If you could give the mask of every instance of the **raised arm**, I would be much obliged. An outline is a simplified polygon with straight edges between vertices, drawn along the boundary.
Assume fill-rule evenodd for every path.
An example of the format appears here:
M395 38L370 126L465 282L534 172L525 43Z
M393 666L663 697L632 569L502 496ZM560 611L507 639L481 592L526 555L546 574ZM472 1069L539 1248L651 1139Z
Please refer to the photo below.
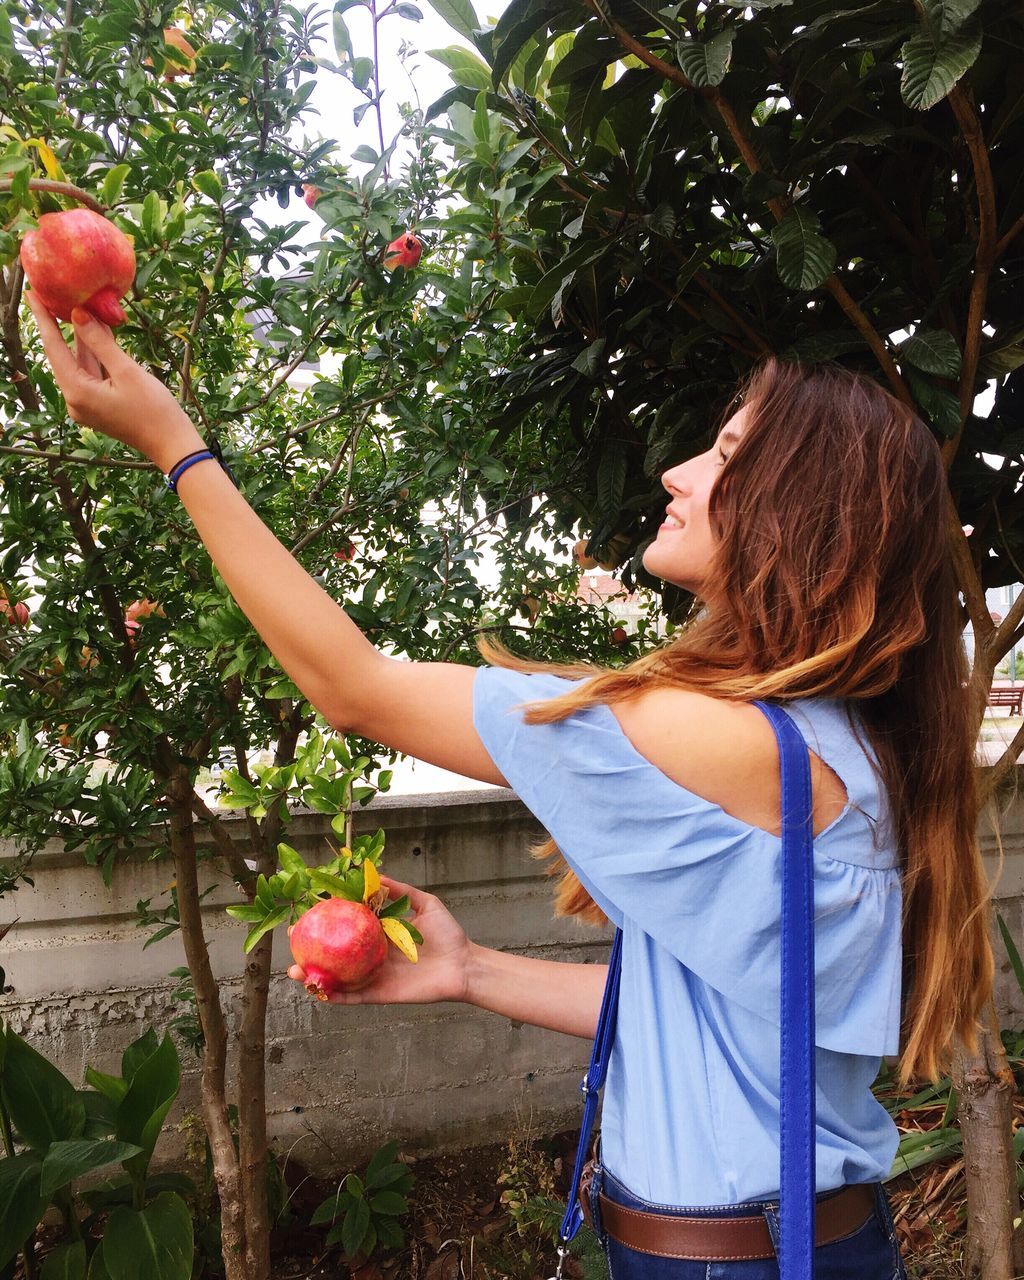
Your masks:
M353 732L446 769L496 785L507 785L474 729L472 719L473 667L452 663L407 663L380 654L342 609L303 568L259 518L217 463L209 460L190 467L178 481L178 494L226 585L289 677L330 724L342 732ZM109 328L81 311L75 311L76 352L71 352L53 318L28 290L26 295L39 327L45 351L74 420L96 428L143 452L165 473L184 456L204 447L202 437L167 388L120 349Z

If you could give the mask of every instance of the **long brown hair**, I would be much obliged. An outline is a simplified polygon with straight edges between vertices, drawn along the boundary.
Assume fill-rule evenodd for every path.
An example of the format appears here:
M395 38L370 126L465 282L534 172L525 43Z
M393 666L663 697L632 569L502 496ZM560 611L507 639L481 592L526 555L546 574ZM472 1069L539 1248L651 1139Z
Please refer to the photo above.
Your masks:
M587 678L571 693L527 706L527 723L551 723L594 704L622 701L657 687L679 687L740 701L818 696L855 700L879 765L895 822L903 883L904 1008L901 1078L937 1077L948 1065L954 1040L975 1047L978 1015L992 987L993 959L987 928L988 889L976 838L978 805L962 620L950 551L952 509L939 448L921 419L869 378L833 365L807 366L770 359L755 368L737 393L746 408L744 431L713 489L708 510L717 545L709 575L715 586L715 604L663 644L624 667L527 661L488 637L477 636L478 651L493 666ZM605 920L549 839L532 851L561 876L555 911L597 923Z

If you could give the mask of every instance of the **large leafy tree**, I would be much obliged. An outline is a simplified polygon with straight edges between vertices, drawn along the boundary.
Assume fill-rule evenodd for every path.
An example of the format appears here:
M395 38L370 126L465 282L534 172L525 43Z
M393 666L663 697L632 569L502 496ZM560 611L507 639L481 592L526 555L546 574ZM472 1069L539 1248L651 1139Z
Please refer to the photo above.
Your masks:
M1024 636L1024 592L1001 622L989 616L984 589L1024 578L1024 511L1019 482L1024 453L1024 337L1020 304L1024 258L1024 82L1024 14L1009 0L916 0L913 5L838 3L833 0L690 0L668 5L635 0L512 0L494 28L481 28L464 0L448 0L448 19L476 49L443 52L456 84L432 109L446 115L461 161L454 179L469 198L493 200L493 230L512 260L514 281L500 303L533 328L504 381L509 399L493 421L500 439L531 413L539 413L553 438L578 442L576 485L593 531L591 550L625 556L624 579L655 588L640 560L661 519L660 469L699 448L739 374L767 353L811 361L833 358L872 375L932 425L948 465L960 592L975 639L971 694L979 728L995 666ZM970 1274L1006 1280L1024 1264L1012 1227L1020 1211L1010 1148L1012 1080L991 1010L980 1056L956 1070L968 1179ZM505 226L502 204L552 168L555 176L529 199L525 222ZM980 785L988 797L1010 776L1024 741L1021 732ZM665 593L671 614L684 605Z
M369 799L374 745L337 740L283 675L226 592L182 510L150 465L68 419L22 304L18 242L44 212L85 204L133 235L139 270L121 340L166 379L210 439L219 443L250 503L307 567L336 593L373 642L420 660L475 659L473 632L484 624L511 641L532 630L542 651L613 656L608 620L574 602L574 569L550 565L530 535L573 531L546 489L558 484L538 422L525 422L501 439L480 425L498 406L498 376L518 342L508 312L495 306L511 267L496 245L478 254L475 227L491 216L484 204L446 220L445 145L410 117L398 142L345 157L332 140L306 136L313 74L342 74L379 110L379 68L355 48L340 13L333 22L333 57L324 56L322 14L258 0L176 8L112 0L88 7L36 0L0 10L0 419L5 425L0 454L0 830L19 839L26 858L47 839L59 836L110 877L120 857L173 855L176 894L144 909L147 923L180 931L195 1005L195 1042L202 1054L202 1111L213 1156L227 1276L259 1280L269 1274L263 1041L270 968L269 937L251 950L240 987L219 988L210 965L200 907L217 855L245 902L274 870L291 802L334 815L339 840L351 835L351 805ZM227 747L235 754L232 796L248 817L248 848L234 844L200 786L200 770ZM260 217L268 195L288 209L303 183L318 185L318 240L302 245L303 219ZM380 251L410 224L428 240L418 271L388 273ZM472 570L497 532L498 585L485 591ZM290 377L300 364L322 360L335 371L302 390ZM373 22L416 19L415 6L370 7ZM238 1079L227 1078L231 1003L236 1004ZM248 760L270 744L275 765L259 771ZM237 1151L230 1119L231 1098L238 1100Z

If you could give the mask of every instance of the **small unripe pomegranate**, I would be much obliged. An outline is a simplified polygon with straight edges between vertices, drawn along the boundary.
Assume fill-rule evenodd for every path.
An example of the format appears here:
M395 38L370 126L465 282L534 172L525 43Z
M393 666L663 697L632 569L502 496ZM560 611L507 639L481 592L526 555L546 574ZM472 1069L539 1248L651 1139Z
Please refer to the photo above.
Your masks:
M393 270L399 268L410 270L416 267L420 260L423 244L413 232L407 231L391 242L384 251L383 265L388 269Z
M37 231L26 232L19 255L28 281L42 303L57 318L70 321L73 307L83 307L104 323L114 326L124 323L127 318L119 303L134 282L136 263L132 240L108 220L92 210L80 208L41 215Z
M289 940L294 961L304 970L306 990L325 1001L333 992L358 990L368 983L387 955L387 938L379 919L369 906L341 898L323 899L302 915L290 931Z
M346 562L351 561L355 558L356 552L356 544L351 540L346 540L334 553L334 558Z
M321 189L317 185L306 183L302 183L301 187L303 194L304 201L310 209L313 209L317 201L322 195Z
M628 636L626 630L620 627L617 627L612 630L611 637L612 643L619 645L626 643Z

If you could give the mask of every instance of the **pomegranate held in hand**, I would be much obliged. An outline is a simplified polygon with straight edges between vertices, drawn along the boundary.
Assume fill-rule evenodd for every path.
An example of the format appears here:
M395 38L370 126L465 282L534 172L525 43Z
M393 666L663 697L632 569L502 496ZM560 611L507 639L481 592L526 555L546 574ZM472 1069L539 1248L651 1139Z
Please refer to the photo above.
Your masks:
M387 938L380 921L373 910L365 904L335 897L323 900L304 913L290 931L289 941L294 960L304 970L306 990L325 1001L333 992L358 990L368 983L387 955Z
M122 324L127 317L118 302L133 284L136 264L132 240L104 217L88 209L81 208L41 215L38 230L25 233L19 255L28 281L42 303L57 318L68 321L75 306L82 306L101 321L111 326Z
M390 270L401 268L408 270L415 268L419 262L422 252L422 243L413 232L404 232L387 246L384 255L384 266Z

